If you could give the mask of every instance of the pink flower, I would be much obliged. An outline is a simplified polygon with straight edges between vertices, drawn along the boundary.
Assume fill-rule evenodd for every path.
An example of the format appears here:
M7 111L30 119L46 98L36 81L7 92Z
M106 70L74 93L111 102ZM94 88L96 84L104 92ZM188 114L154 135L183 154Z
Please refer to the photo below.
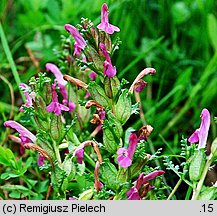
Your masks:
M106 3L105 2L102 6L101 13L101 22L97 27L97 28L102 30L109 34L113 34L115 31L119 32L120 30L119 28L111 24L109 24L108 13L108 7Z
M91 96L90 92L87 91L85 97L84 98L86 99L90 97Z
M69 111L69 108L63 105L58 102L58 96L55 88L55 84L52 84L52 102L46 107L46 111L49 112L55 112L53 113L57 116L61 114L61 111Z
M15 129L19 134L19 136L21 140L22 144L29 143L27 142L31 142L35 143L36 141L36 136L33 134L28 130L24 127L18 123L14 121L10 120L4 123L4 126L7 127Z
M73 112L75 110L76 104L70 101L68 102L69 112Z
M141 200L142 198L142 196L140 194L140 190L143 185L148 183L148 191L149 191L154 188L153 186L149 185L148 181L153 179L157 177L158 176L163 175L165 172L162 170L157 170L159 171L154 171L145 176L144 177L144 173L141 173L136 181L135 185L126 193L128 197L128 200Z
M84 49L87 44L86 43L84 39L81 35L79 31L73 26L69 24L65 24L65 26L64 26L66 30L67 31L73 36L75 40L74 49L74 53L73 55L81 56L80 55L81 51Z
M189 137L188 141L191 143L197 143L199 141L198 149L205 148L206 146L207 139L208 137L208 133L210 125L210 114L208 110L207 109L203 109L201 113L201 123L199 128L195 130L195 132Z
M89 77L90 77L92 81L96 79L97 75L93 70L90 74L89 72Z
M82 164L84 156L84 149L83 148L79 148L75 150L74 155L75 157L76 155L77 162L80 164Z
M130 166L131 166L132 162L132 160L129 156L128 150L124 148L120 148L117 150L117 154L119 155L117 158L117 160L120 166L124 168L126 168Z
M136 134L135 133L131 133L130 137L129 138L130 142L129 145L128 150L124 148L120 148L117 150L117 154L119 155L117 158L117 160L120 166L124 168L126 168L130 166L131 166L132 162L132 159L138 143L138 139Z
M62 86L66 86L67 84L67 80L66 82L63 78L63 76L61 72L58 67L54 64L51 63L47 63L46 66L45 65L47 71L49 71L54 74L55 77L58 82L58 86L60 84Z
M43 155L39 155L38 160L37 162L38 166L43 166L44 163L44 159L45 161L46 159Z
M19 87L20 86L22 91L23 91L26 98L26 103L20 107L20 112L21 112L25 111L23 109L24 105L26 107L32 107L32 98L29 93L30 87L27 85L23 83L20 83Z
M102 52L106 59L103 64L104 68L104 75L108 76L110 78L114 77L116 74L116 69L117 68L113 67L111 60L111 59L105 45L102 43L101 42L99 46Z
M71 197L69 197L69 200L77 200L77 198Z
M135 90L137 92L142 92L144 88L147 84L147 82L145 82L145 81L141 79L136 85Z
M61 72L57 66L51 63L47 63L46 65L46 69L54 74L54 75L56 79L54 80L58 82L58 86L60 89L60 91L63 97L63 101L62 101L64 105L67 105L68 103L69 110L69 112L73 112L75 108L76 104L70 101L68 102L68 94L67 90L65 86L67 85L67 80L66 82L63 78L63 76Z

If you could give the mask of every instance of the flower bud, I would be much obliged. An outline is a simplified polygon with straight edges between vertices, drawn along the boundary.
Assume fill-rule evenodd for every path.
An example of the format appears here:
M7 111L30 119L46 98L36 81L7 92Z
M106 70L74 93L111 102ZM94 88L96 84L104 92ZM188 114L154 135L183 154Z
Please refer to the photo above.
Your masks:
M115 98L116 94L117 96L118 90L119 85L120 87L120 82L118 78L115 76L111 78L110 78L107 76L106 75L104 81L105 91L106 95L110 98Z
M50 127L49 122L45 120L40 118L40 116L34 116L35 121L38 127L44 131L46 132L49 131Z
M89 62L93 63L93 67L97 70L99 71L103 71L104 70L103 63L104 61L102 57L100 57L96 50L91 46L87 46L84 50L85 55L87 59L87 62Z
M58 145L61 142L64 136L63 124L61 118L60 114L59 116L53 115L52 120L51 118L50 128L50 132L52 137L57 143Z
M142 171L147 161L149 160L148 157L143 158L145 159L141 159L136 161L129 167L131 174L131 178L133 178L139 175Z
M120 96L118 100L116 105L115 106L115 114L118 120L123 124L125 124L128 119L129 119L131 115L132 107L131 96L128 90L126 89L125 89Z
M214 158L217 158L217 139L216 137L212 143L211 148L211 152Z
M42 94L42 96L43 98L46 103L50 103L50 102L52 99L52 91L50 81L48 84L48 82L44 84L44 88Z
M50 144L47 140L48 139L45 139L43 135L39 134L36 136L36 144L46 151L51 157L51 158L54 162L55 159L54 152Z
M38 115L42 120L46 115L47 117L46 104L44 100L43 100L41 96L38 95L35 100L35 102L33 99L33 103L34 109L36 113L37 115L38 113Z
M81 194L80 195L78 199L79 200L91 200L91 199L93 196L93 189L90 189L85 191Z
M194 182L198 181L201 177L201 175L205 166L206 160L206 155L204 151L204 149L200 149L198 150L194 153L193 158L190 164L189 170L189 174L190 180Z
M110 104L110 100L105 94L105 92L102 87L98 85L98 84L94 82L90 82L90 83L87 88L91 95L94 100L98 102L98 103L104 107L108 107Z
M106 32L102 32L102 30L99 34L100 39L98 40L101 42L104 44L105 44L106 48L110 53L112 49L112 44L110 35L105 33Z
M131 173L129 168L120 168L117 175L117 178L120 183L124 183L128 182L131 178Z

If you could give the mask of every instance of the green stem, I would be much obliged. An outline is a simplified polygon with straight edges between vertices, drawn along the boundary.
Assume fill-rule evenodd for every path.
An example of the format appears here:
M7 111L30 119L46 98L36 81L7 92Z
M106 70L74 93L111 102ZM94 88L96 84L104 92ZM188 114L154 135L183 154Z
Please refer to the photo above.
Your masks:
M86 160L91 166L95 168L95 163L87 153L85 151L84 155Z
M200 179L195 190L194 191L192 196L192 200L197 200L199 196L201 190L206 176L210 166L213 160L212 154L211 153L207 161L204 169Z
M170 200L177 190L180 185L182 181L181 177L177 183L168 197L167 200Z
M185 200L189 200L190 198L190 196L192 191L192 187L190 186L189 185L185 198Z

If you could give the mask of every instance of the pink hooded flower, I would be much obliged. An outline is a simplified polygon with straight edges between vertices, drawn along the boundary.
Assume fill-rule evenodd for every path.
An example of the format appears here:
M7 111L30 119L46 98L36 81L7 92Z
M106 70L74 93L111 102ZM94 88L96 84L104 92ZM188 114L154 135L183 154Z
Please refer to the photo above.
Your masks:
M80 164L82 164L84 156L84 149L83 148L79 148L75 150L74 155L75 157L76 155L77 162Z
M26 107L32 107L32 98L29 93L30 87L27 85L23 83L20 83L19 87L20 86L22 91L23 91L26 98L26 103L20 107L20 112L21 112L25 111L23 109L24 105Z
M117 158L117 160L120 166L124 168L126 168L130 166L131 166L132 162L132 159L138 143L138 139L136 134L135 133L131 133L130 137L129 138L130 143L129 144L128 150L124 148L120 148L117 150L117 154L119 155Z
M67 85L67 81L63 79L63 76L61 72L58 67L54 64L50 63L47 63L46 66L45 65L47 71L49 71L54 74L55 77L58 82L58 86L60 83L60 85L65 86Z
M141 173L136 181L135 185L126 193L128 197L128 200L141 200L142 198L142 196L140 194L140 190L144 184L147 184L148 188L147 191L149 191L154 188L153 186L149 185L148 181L153 179L157 177L158 176L163 175L165 172L162 170L156 170L158 171L154 171L145 176L144 177L144 173Z
M46 107L46 111L49 112L55 112L53 113L57 116L61 114L61 111L69 111L69 108L63 105L58 102L58 96L56 91L55 84L52 84L52 102Z
M94 81L96 79L97 75L94 71L93 71L89 73L89 76L92 81Z
M53 73L56 79L54 79L58 82L58 86L60 89L60 91L63 97L63 101L62 101L64 105L67 105L68 103L69 110L69 112L73 112L75 108L76 104L70 101L68 102L68 94L67 90L65 86L67 85L67 80L66 82L63 78L63 76L61 72L58 67L54 64L50 63L47 63L46 66L46 70L47 70Z
M69 24L65 24L65 26L64 26L66 30L67 31L73 36L75 41L74 48L74 52L73 56L74 55L80 56L81 51L85 48L86 44L87 45L85 40L84 39L81 35L79 31L73 26Z
M22 144L29 143L27 142L31 142L35 143L36 141L36 136L33 134L28 130L24 127L18 123L14 121L10 120L4 123L4 126L7 127L15 129L19 134L19 136L21 140Z
M139 83L138 81L135 87L135 91L138 92L142 92L144 88L147 84L147 82L145 82L145 81L141 79L140 81L139 79Z
M43 166L44 164L44 160L46 160L46 157L42 156L44 155L39 155L38 160L37 162L38 166Z
M108 76L110 78L114 77L116 74L116 69L117 68L113 67L111 60L111 59L105 45L102 43L101 42L99 46L102 52L106 59L103 64L104 68L104 75Z
M118 32L121 30L117 27L111 24L109 24L108 13L109 13L108 11L108 7L106 3L105 2L102 6L101 13L101 22L97 27L97 28L102 30L109 34L113 34L115 31Z
M210 125L210 114L208 110L207 109L203 109L201 113L201 123L199 128L195 130L195 132L189 137L188 141L191 143L197 143L199 141L198 149L205 148L206 146L207 139L208 137L208 133Z

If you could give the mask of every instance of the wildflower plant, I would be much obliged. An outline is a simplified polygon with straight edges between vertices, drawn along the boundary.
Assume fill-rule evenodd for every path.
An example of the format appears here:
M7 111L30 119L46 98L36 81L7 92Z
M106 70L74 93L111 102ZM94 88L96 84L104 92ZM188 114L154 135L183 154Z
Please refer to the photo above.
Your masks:
M127 122L138 114L139 104L135 102L134 95L138 95L148 83L143 80L146 75L154 75L157 71L153 68L146 68L139 73L130 85L125 79L119 80L118 73L113 55L120 43L117 39L113 44L114 33L121 31L118 27L109 23L108 14L108 5L102 4L101 23L96 26L88 19L82 19L80 24L76 26L66 23L64 27L68 35L64 40L64 50L59 52L59 64L47 63L43 71L30 79L28 84L20 83L20 89L24 93L26 100L19 110L29 120L28 124L32 123L31 127L26 128L16 121L9 120L4 123L5 127L13 129L8 137L12 142L20 145L23 156L26 151L30 159L26 161L25 170L22 166L22 157L18 163L11 149L0 148L0 163L9 167L10 172L1 175L1 179L23 178L26 185L19 194L9 194L9 198L22 198L28 195L28 199L77 199L81 200L92 199L134 200L149 199L157 199L173 196L179 185L171 191L163 177L167 171L153 165L153 161L158 160L161 156L159 151L154 155L150 155L146 148L154 126L144 125L140 128L127 128ZM198 148L185 142L182 153L185 161L182 165L183 172L173 164L168 157L164 160L166 168L175 171L179 178L193 189L193 199L206 198L212 199L216 197L216 184L208 188L209 194L203 184L205 176L212 163L216 160L217 155L216 138L213 142L210 155L206 156L205 151L210 121L210 113L205 108L202 112L202 120L200 128L196 130L188 140L191 144L199 142ZM46 181L35 186L36 182L24 176L28 169L33 163L37 156L37 173L45 175ZM12 185L6 184L0 188L10 191ZM46 190L38 189L44 186Z

